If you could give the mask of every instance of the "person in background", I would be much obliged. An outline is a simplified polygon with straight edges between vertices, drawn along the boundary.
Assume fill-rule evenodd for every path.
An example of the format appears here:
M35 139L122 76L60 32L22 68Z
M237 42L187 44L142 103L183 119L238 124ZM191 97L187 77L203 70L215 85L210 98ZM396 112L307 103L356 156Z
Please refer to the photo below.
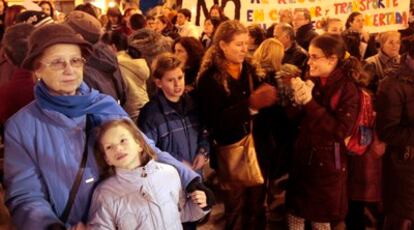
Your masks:
M141 109L149 100L146 88L146 81L149 79L150 71L145 60L145 59L134 56L134 53L131 53L131 48L128 44L128 41L126 35L119 31L115 31L109 32L102 36L107 37L107 42L115 52L117 57L119 67L121 71L122 76L125 83L126 97L126 101L124 107L125 111L129 114L130 118L135 122L137 121Z
M323 26L324 32L334 34L341 35L344 30L344 25L340 18L328 18L325 21L325 25Z
M313 38L317 36L318 35L314 27L309 10L305 8L301 8L299 9L295 9L293 16L293 20L292 23L295 33L296 40L298 44L306 50L308 50L309 44Z
M144 28L149 28L149 24L148 24L146 19L144 15L140 14L133 14L130 18L129 23L131 27L132 31L131 35L135 33L137 31Z
M301 70L303 75L306 71L307 67L306 63L308 56L307 51L297 44L295 37L295 33L293 27L286 23L280 23L274 27L274 37L280 41L284 45L285 53L283 58L282 63L292 64L296 66Z
M82 228L86 222L93 190L100 177L98 166L93 154L96 137L94 128L107 121L114 119L127 118L126 114L113 98L90 88L83 81L83 69L85 61L92 49L91 45L68 26L60 24L50 24L34 29L29 38L29 48L21 67L32 71L38 80L34 90L36 99L11 117L6 124L5 133L5 155L4 166L6 191L5 200L17 229L51 229ZM158 161L174 165L179 173L183 187L190 189L199 188L199 177L165 152L161 151L155 147L150 139L144 137L145 142L149 143L156 154ZM71 209L65 219L63 215L70 192L80 167L81 158L85 159L85 167L78 190Z
M3 128L6 120L24 106L34 99L33 87L35 83L34 78L31 72L21 68L20 66L24 59L28 49L28 37L34 29L34 25L23 23L19 23L9 27L4 35L1 46L3 47L7 60L12 64L18 68L11 77L11 80L4 84L0 85L0 137L3 133Z
M185 88L186 92L190 92L194 88L197 75L201 64L201 60L204 54L204 49L202 45L199 40L198 40L193 37L182 37L174 41L172 48L176 56L180 61L182 70L184 71L185 79Z
M98 12L95 6L89 2L87 3L77 5L74 9L74 11L82 11L91 15L97 19L99 19ZM100 25L103 26L105 25Z
M257 24L251 24L253 25L249 25L247 28L249 32L248 41L248 50L250 55L254 55L253 54L259 45L266 39L266 35L265 32L262 27L261 27Z
M95 155L98 162L109 177L98 185L94 193L88 220L88 229L163 229L181 229L181 222L196 221L202 218L211 208L210 201L204 192L200 190L195 190L186 197L181 185L178 173L172 166L156 162L156 155L141 133L131 121L125 119L110 121L102 125L98 131Z
M292 25L293 19L293 15L291 10L289 9L283 9L279 11L279 23L286 23Z
M149 29L155 30L155 17L151 15L147 15L149 16L146 16L146 21Z
M348 165L348 152L343 140L350 135L357 118L359 110L359 93L355 79L363 72L361 63L354 57L346 55L346 46L340 37L328 34L318 36L311 41L309 49L309 79L304 82L299 77L291 79L291 85L295 101L303 110L298 137L295 143L292 165L290 168L288 186L286 194L286 201L288 216L288 225L290 230L304 229L305 220L310 221L313 230L331 230L330 222L344 222L348 209L347 183ZM337 105L333 106L331 102L333 97L338 97Z
M105 31L115 31L117 30L127 34L127 28L123 20L123 18L122 14L120 10L116 5L115 7L111 7L107 9L107 13L106 14L108 18L108 22L105 27Z
M2 38L5 30L5 24L4 22L5 18L5 14L7 7L8 6L6 1L4 0L0 0L0 42Z
M206 49L211 45L213 36L214 36L215 31L219 25L222 21L216 18L206 18L204 22L204 24L203 31L201 35L200 40L204 47Z
M164 36L167 36L174 40L180 37L179 33L178 35L178 30L171 22L168 18L163 15L160 15L162 16L158 16L155 20L155 23L154 28L156 32L160 33Z
M215 4L210 8L209 13L209 18L215 18L221 21L225 21L230 19L225 15L225 14L222 8L217 4Z
M348 48L348 52L353 56L363 60L376 54L377 50L375 41L375 37L370 35L364 28L364 19L363 15L359 12L352 12L348 17L345 24L346 29L343 34L346 43Z
M124 25L125 23L126 29L126 36L129 36L133 31L133 30L130 23L130 17L135 14L139 13L139 10L136 8L128 8L124 11L123 20Z
M377 113L376 127L380 140L384 141L387 145L385 153L383 157L383 200L385 217L384 230L390 230L398 229L405 230L412 229L414 218L414 204L412 200L414 196L414 159L413 142L414 138L413 134L414 126L413 114L414 108L414 40L410 39L408 52L401 57L400 67L393 76L388 77L382 81L377 93L376 101Z
M191 36L197 39L199 39L199 37L198 28L194 27L196 26L190 23L191 19L191 11L187 9L183 8L184 9L180 9L177 13L177 17L176 26L178 29L178 34L182 37L186 37Z
M37 4L41 7L42 11L52 18L53 20L57 19L55 18L56 14L55 16L55 11L53 6L51 2L47 1L42 1Z
M377 39L380 46L379 52L375 55L371 57L367 58L364 67L365 71L367 71L370 77L370 80L368 88L375 93L381 81L392 75L394 71L400 67L400 58L401 36L399 32L395 31L388 31L379 34Z
M6 58L3 48L0 48L0 85L9 81L17 69L17 67L10 63ZM16 22L17 15L26 9L23 6L19 5L15 5L8 7L5 11L4 25L4 29L6 29L10 26L15 24Z
M278 103L268 108L264 108L255 116L254 131L256 134L256 150L263 154L260 162L265 181L267 198L266 199L267 209L268 217L272 216L277 217L278 222L285 224L285 214L284 201L275 197L280 196L286 190L283 185L286 181L285 178L288 170L289 158L293 152L293 145L296 138L297 127L298 125L290 120L287 115L286 108L291 105L290 94L288 90L290 84L290 80L288 74L280 74L282 70L282 62L284 54L284 48L281 42L274 38L270 38L263 41L261 45L258 47L253 56L254 59L266 73L265 80L278 89Z
M93 51L85 63L85 82L91 87L111 96L123 107L126 101L125 84L122 77L115 54L112 51L108 45L100 41L102 30L100 22L95 18L89 14L82 11L73 11L68 14L64 23L72 28L94 47Z
M255 121L255 116L261 109L274 105L277 100L276 88L266 83L260 84L259 79L264 76L263 72L246 57L248 53L248 29L238 21L234 20L229 20L220 24L215 33L212 44L203 57L197 83L197 92L202 120L206 126L210 136L220 147L235 143L250 133L250 122ZM259 185L250 187L226 188L223 192L223 199L225 210L225 229L265 229L266 220L264 203L265 197L265 185ZM215 169L222 166L217 164L217 157L213 152L210 156L211 167ZM263 154L256 150L259 161ZM256 142L256 135L253 131L253 136Z

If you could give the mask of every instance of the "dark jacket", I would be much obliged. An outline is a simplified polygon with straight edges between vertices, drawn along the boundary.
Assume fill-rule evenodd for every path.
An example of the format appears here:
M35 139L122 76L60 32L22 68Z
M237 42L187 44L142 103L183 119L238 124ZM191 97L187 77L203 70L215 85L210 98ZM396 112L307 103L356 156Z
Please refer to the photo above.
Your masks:
M307 63L306 64L308 55L307 51L297 44L294 40L290 48L286 50L282 62L284 64L286 63L295 65L296 66L300 69L302 70L302 74L306 73Z
M117 59L115 54L110 51L106 44L100 43L94 44L94 51L88 59L85 65L84 72L84 81L91 87L96 89L102 93L112 96L122 107L126 100L125 84L124 82L119 68Z
M315 30L312 22L309 23L300 27L296 32L296 39L297 43L307 51L308 51L309 45L311 41L314 37L318 36L318 34Z
M226 73L221 73L214 65L201 75L197 87L197 95L199 102L202 119L208 130L211 137L220 145L228 145L237 142L250 132L250 123L253 117L249 111L249 104L248 100L251 92L249 88L249 77L252 77L254 88L258 87L259 81L252 66L245 62L242 69L240 79L236 80ZM227 93L224 88L215 78L220 74L225 74L228 81L228 86L230 93ZM211 161L212 167L217 167L215 160L215 155L211 153Z
M386 55L381 51L379 53L366 59L364 66L364 70L369 74L370 78L369 85L368 83L368 88L375 93L377 90L379 83L389 76L394 74L395 70L399 68L400 64L400 56L394 57L396 58L391 58Z
M158 92L142 109L138 121L138 127L150 138L155 141L155 145L162 150L168 152L175 158L180 161L184 160L192 163L200 147L203 147L208 153L209 149L209 145L207 137L203 130L199 120L199 115L193 100L189 95L185 94L180 99L182 107L182 111L176 111L167 100L162 92Z
M358 115L359 96L357 87L354 80L344 75L344 70L338 67L328 78L326 84L322 85L318 78L315 82L315 86L312 91L313 99L304 106L304 117L301 123L298 138L296 142L292 165L289 177L289 183L286 195L288 211L295 215L316 222L324 222L343 221L346 215L348 198L347 193L347 152L343 141L349 135ZM331 106L332 96L341 88L341 92L335 110Z
M390 77L383 81L378 91L377 104L377 128L379 136L387 145L383 163L384 187L384 206L386 214L392 214L396 216L414 221L414 124L414 66L410 68L406 61L406 57L402 57L401 66L395 77Z
M2 127L8 118L30 102L34 99L33 86L34 88L35 83L31 72L23 69L17 69L13 76L11 80L5 83L0 86L0 127Z

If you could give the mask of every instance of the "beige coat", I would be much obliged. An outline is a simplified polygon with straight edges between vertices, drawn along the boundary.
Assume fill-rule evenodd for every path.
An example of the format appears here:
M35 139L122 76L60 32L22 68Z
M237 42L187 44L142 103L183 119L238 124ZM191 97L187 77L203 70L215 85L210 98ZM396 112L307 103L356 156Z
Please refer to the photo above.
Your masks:
M145 59L132 59L125 51L121 51L117 53L118 61L122 76L126 85L126 102L124 108L131 118L132 120L136 121L138 117L140 109L150 100L147 93L146 82L150 75L150 71L146 63Z

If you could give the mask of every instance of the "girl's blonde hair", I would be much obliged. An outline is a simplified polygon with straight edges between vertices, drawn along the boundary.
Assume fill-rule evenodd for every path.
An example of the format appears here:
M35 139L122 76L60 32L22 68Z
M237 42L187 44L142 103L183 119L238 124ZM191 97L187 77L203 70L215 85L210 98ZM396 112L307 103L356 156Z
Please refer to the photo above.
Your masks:
M135 140L141 147L143 149L140 155L140 159L141 165L145 165L152 159L156 159L156 154L154 150L149 145L144 138L143 134L141 132L131 120L127 119L118 119L112 120L107 122L100 126L97 132L97 136L95 144L95 157L99 167L100 167L101 173L104 177L109 176L114 174L114 169L112 166L108 165L105 159L105 151L103 146L101 140L104 135L109 129L117 127L123 127L129 131Z
M267 71L271 70L272 71L279 71L282 64L282 60L284 56L284 48L282 43L278 40L274 38L269 38L265 40L264 40L261 44L256 50L253 55L254 60L264 69Z

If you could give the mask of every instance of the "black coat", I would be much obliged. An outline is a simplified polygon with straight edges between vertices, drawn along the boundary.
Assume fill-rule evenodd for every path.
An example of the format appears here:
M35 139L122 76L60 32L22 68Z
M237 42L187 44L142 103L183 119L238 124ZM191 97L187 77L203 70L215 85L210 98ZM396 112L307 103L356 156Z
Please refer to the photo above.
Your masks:
M383 81L378 89L377 104L377 128L379 136L387 145L383 163L384 191L384 206L386 214L393 214L400 217L414 221L414 122L414 67L409 67L406 63L406 57L401 58L401 66L396 76L390 77Z

